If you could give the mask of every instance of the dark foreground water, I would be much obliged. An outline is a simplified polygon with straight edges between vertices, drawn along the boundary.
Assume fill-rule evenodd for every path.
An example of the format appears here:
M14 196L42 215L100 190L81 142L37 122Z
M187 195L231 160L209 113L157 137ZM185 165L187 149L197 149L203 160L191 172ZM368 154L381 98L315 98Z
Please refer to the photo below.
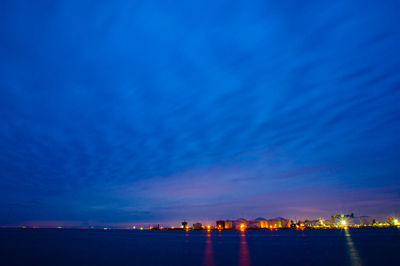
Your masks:
M400 228L362 228L360 229L325 229L297 231L293 230L265 231L248 231L244 233L236 231L213 231L208 233L203 231L193 231L189 232L179 231L83 230L21 229L0 229L0 265L290 265L400 265Z

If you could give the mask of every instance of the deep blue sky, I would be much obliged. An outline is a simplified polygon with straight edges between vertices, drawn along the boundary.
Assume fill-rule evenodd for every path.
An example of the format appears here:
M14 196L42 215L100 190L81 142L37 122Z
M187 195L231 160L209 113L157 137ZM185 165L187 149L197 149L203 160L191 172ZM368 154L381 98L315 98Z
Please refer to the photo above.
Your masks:
M387 216L400 214L400 22L398 1L198 1L10 1L0 1L0 225L45 224L80 225L119 225L152 222L172 223L184 219L191 221L211 221L222 218L289 217L325 217L338 212L353 212L357 215Z

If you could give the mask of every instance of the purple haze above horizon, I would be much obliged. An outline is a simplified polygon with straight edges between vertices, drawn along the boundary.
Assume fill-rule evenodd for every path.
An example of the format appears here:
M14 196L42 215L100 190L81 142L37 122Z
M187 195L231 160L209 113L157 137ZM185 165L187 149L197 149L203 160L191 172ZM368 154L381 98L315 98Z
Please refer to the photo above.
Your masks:
M400 50L399 1L335 1L328 3L312 1L204 1L197 3L185 1L5 1L0 4L0 226L18 225L69 226L108 225L122 226L153 223L175 224L184 219L191 222L212 222L218 219L254 218L258 217L315 218L350 212L377 217L400 215Z

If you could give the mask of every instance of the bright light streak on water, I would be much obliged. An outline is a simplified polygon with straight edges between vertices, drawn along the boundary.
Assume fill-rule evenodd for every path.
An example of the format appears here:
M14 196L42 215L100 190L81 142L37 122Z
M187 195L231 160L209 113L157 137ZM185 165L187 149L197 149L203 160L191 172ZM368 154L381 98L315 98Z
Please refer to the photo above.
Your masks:
M352 240L351 235L348 228L346 226L344 229L346 238L349 255L351 261L351 265L356 266L360 266L362 265L359 254Z
M245 232L242 232L240 235L240 241L239 260L239 266L250 266L250 258L248 246Z
M206 266L211 266L215 265L213 253L212 243L211 236L211 232L209 231L207 231L206 242L203 265Z

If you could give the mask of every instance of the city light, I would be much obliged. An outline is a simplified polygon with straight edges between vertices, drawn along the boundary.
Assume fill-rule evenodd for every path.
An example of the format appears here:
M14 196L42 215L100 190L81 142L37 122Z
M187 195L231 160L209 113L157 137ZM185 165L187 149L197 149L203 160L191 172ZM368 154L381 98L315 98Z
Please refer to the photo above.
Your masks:
M260 217L253 220L247 220L243 218L239 218L235 220L217 220L215 224L216 225L208 224L203 225L198 222L193 224L193 227L189 227L186 222L182 222L181 230L207 230L208 232L212 230L230 230L235 229L241 231L257 229L269 229L272 231L282 229L291 229L304 230L310 228L339 228L343 229L352 228L367 227L400 226L400 218L396 217L388 217L387 221L378 223L370 216L363 216L357 217L352 213L350 214L338 214L332 215L330 220L321 218L313 220L295 221L279 217L279 218L266 220L268 219ZM169 228L173 230L173 227Z
M240 230L243 231L245 230L245 224L241 224L240 226Z

